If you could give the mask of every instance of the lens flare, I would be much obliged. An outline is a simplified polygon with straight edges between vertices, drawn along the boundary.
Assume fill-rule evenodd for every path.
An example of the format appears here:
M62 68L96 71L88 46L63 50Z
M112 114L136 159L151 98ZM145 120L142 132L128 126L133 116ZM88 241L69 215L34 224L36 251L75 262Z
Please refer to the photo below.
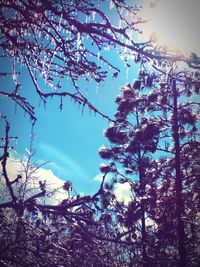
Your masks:
M156 43L169 49L184 52L192 52L200 54L200 32L199 28L200 24L200 1L198 0L154 0L152 1L147 1L142 12L141 13L141 17L149 21L142 26L143 35L145 39L151 38L152 43Z

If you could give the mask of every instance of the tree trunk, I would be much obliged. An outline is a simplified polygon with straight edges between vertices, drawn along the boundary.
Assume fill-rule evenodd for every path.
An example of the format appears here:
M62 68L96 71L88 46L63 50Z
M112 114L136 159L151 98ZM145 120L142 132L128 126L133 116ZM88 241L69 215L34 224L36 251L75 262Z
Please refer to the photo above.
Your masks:
M149 266L148 265L147 259L146 248L146 230L145 215L145 211L144 202L142 199L141 204L141 211L142 219L141 217L142 225L142 253L143 263L143 267Z
M182 217L184 210L184 206L182 196L182 181L181 172L180 151L180 146L179 131L178 116L177 97L177 93L176 82L174 79L172 84L173 96L173 102L174 106L173 111L173 118L172 135L174 140L175 150L175 173L176 175L175 180L176 202L176 210L177 224L178 242L179 262L179 266L182 267L187 266L186 259L185 238L184 221L183 223Z
M141 206L141 222L142 228L141 235L142 247L142 262L143 267L146 267L148 264L147 260L146 245L146 229L145 212L145 208L144 199L143 199L145 195L145 189L144 176L144 172L142 164L141 153L141 149L139 144L138 153L138 158L139 176L140 188ZM137 125L139 125L139 120L138 111L137 114Z

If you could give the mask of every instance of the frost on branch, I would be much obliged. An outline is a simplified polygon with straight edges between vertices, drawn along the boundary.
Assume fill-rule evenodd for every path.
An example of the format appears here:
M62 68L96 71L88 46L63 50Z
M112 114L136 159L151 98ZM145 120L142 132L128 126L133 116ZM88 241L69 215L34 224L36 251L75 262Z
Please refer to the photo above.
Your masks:
M21 90L23 85L19 78L26 70L35 88L36 92L45 104L47 99L55 96L60 97L61 102L60 107L62 110L63 102L63 98L67 96L77 103L87 107L91 110L107 118L106 116L95 108L84 94L84 90L87 83L92 81L98 84L104 81L108 74L108 70L112 72L113 77L117 77L120 70L107 59L106 52L107 48L112 47L116 49L116 45L123 46L122 38L129 39L127 31L132 28L137 20L135 17L138 8L129 6L124 1L114 0L112 6L116 15L124 24L120 27L112 25L107 15L102 11L105 4L104 1L85 1L83 2L75 0L70 1L33 1L29 2L8 0L1 3L0 24L1 26L0 57L3 66L6 61L9 66L9 71L3 70L0 74L2 78L13 80L13 88L9 88L3 91L1 87L1 96L9 98L22 108L34 120L36 119L33 108L27 100L21 96ZM132 22L130 23L126 20L124 11L132 15Z

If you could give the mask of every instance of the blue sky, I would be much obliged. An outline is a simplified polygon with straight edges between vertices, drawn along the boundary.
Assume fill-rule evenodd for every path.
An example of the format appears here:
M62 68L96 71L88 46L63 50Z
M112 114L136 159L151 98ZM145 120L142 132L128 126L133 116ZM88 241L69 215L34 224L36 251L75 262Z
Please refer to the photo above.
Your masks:
M82 114L82 107L75 104L68 98L64 99L63 104L63 110L60 111L59 106L60 102L58 98L49 99L46 108L41 104L34 90L34 88L27 73L23 72L21 79L23 85L22 94L34 105L37 118L36 124L34 128L35 136L33 145L36 150L34 160L41 162L52 161L43 168L52 170L55 175L64 180L72 180L76 192L93 193L98 189L99 181L94 180L94 176L99 175L99 166L103 161L98 154L98 149L104 144L108 142L103 136L103 130L108 127L109 122L85 108ZM127 83L133 81L136 71L136 67L132 67L127 77L127 71L124 67L124 62L117 56L115 52L110 52L106 55L109 56L109 60L121 69L121 71L117 79L113 79L110 73L105 82L99 86L97 91L96 84L89 84L87 95L94 105L106 114L112 117L116 110L116 106L114 102L116 95L119 94L120 87ZM9 100L1 99L1 112L7 115L8 120L11 125L11 129L10 134L19 138L16 146L16 150L19 157L26 153L26 149L29 149L31 126L30 120L18 106L16 110L16 106ZM2 80L2 86L9 89L11 85L8 81ZM83 83L81 88L86 91ZM1 133L4 129L1 126Z
M100 164L103 160L99 157L98 152L99 148L108 142L103 136L103 130L108 127L109 122L98 115L90 112L86 106L82 114L82 107L75 104L68 98L63 99L63 108L62 113L59 108L60 102L58 98L49 99L45 109L40 102L27 71L23 71L20 78L22 85L21 94L26 97L35 108L37 120L34 129L35 136L33 145L36 151L33 159L39 162L51 161L43 168L50 169L60 179L73 181L72 182L76 191L90 194L95 192L98 188L100 182L93 178L100 174L99 168ZM112 117L116 110L114 101L117 94L119 94L120 88L128 82L133 82L137 67L131 67L128 75L124 63L119 57L116 51L112 50L104 52L106 57L113 65L118 67L121 71L117 79L112 78L113 74L110 72L105 82L98 86L90 80L88 84L80 83L81 89L90 100L92 104L104 113ZM16 145L16 152L15 157L20 157L26 154L30 144L31 122L27 115L18 107L8 99L0 99L0 112L6 114L11 126L10 134L14 136L18 136L18 141ZM118 26L119 22L115 17L113 9L109 11L109 0L104 5L105 10L108 11L112 22ZM5 91L10 91L13 86L13 82L1 79L1 85ZM10 62L2 62L5 71L10 68ZM96 53L97 47L90 46ZM1 126L0 132L2 135L3 128ZM43 85L42 90L46 88Z

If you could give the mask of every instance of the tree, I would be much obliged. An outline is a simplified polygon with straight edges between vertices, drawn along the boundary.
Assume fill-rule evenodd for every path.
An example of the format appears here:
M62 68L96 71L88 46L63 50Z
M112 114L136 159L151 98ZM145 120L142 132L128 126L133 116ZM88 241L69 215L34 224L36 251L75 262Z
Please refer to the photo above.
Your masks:
M141 223L141 239L140 241L142 249L142 256L143 266L148 266L150 259L147 255L147 227L146 222L147 216L148 196L146 190L147 185L148 185L152 182L147 179L148 174L151 170L152 166L151 154L155 152L157 146L159 135L159 126L156 119L149 119L148 114L144 112L148 107L145 100L140 96L141 90L141 80L136 80L133 84L129 84L121 90L121 95L116 98L117 106L118 104L117 112L115 115L116 121L105 130L105 135L113 145L110 147L102 147L99 152L100 156L105 159L110 159L120 163L124 167L123 175L121 176L118 171L114 170L117 175L122 177L119 181L121 183L129 182L132 190L132 201L128 207L127 213L125 214L126 218L125 227L129 227L131 228L140 221ZM129 177L130 174L134 177L132 182Z
M163 180L163 189L166 195L158 197L163 199L159 209L162 209L166 200L166 207L171 206L174 213L165 214L175 227L177 235L169 237L170 231L167 230L168 236L168 240L177 240L173 246L178 249L179 257L179 266L185 266L190 259L186 255L186 236L184 223L187 221L184 219L185 213L185 195L183 187L184 179L184 162L181 161L182 149L189 144L196 140L199 103L196 101L194 96L199 93L199 73L190 69L182 70L174 63L160 61L160 68L155 71L142 62L138 79L134 83L122 89L121 95L116 98L118 107L115 115L116 121L105 131L105 135L114 146L108 147L103 147L100 151L100 155L106 159L111 159L122 164L128 174L136 170L139 175L140 189L144 192L140 194L141 200L146 193L145 188L150 187L151 194L148 196L151 200L149 203L148 211L151 218L158 223L156 219L157 213L154 217L151 209L155 208L155 200L159 191L158 187L159 181ZM162 157L160 160L165 167L160 168L156 162L159 158L158 150ZM141 177L147 177L142 189L142 181ZM160 217L161 226L165 224L165 219ZM144 219L145 210L143 211L139 218ZM168 68L168 72L163 70L163 65ZM134 199L134 206L138 202ZM145 229L145 224L143 221L143 229ZM122 181L127 182L127 177ZM131 213L133 217L134 212L132 209ZM110 171L113 171L111 167L113 163L110 166ZM157 151L157 155L152 155ZM153 156L153 160L149 158ZM115 169L115 173L119 174ZM146 235L144 230L143 235ZM135 115L134 119L131 118Z
M5 77L9 82L9 76L11 76L15 86L5 91L1 90L1 95L12 100L29 114L31 118L35 120L34 108L27 99L20 94L22 85L20 81L20 74L26 69L32 81L36 92L45 104L47 99L54 96L60 97L60 108L62 109L62 101L65 96L71 97L76 102L88 107L95 112L99 111L91 105L80 86L81 79L87 82L92 80L98 83L103 82L107 75L107 70L102 68L98 62L102 62L113 70L113 75L115 78L120 70L107 60L106 57L102 51L109 46L113 47L124 44L119 40L123 37L128 39L127 31L140 21L135 20L129 25L121 11L123 8L133 15L140 8L128 6L124 1L114 1L116 15L124 22L125 26L120 28L113 26L102 9L103 1L93 3L93 1L86 1L82 2L75 0L69 1L16 1L2 1L0 7L1 11L0 15L1 35L1 61L9 63L9 70L1 71L1 77ZM65 77L71 81L66 83ZM42 81L46 84L44 89L44 85Z
M88 196L80 197L79 195L71 193L72 183L68 181L64 183L63 188L66 192L65 198L58 203L48 204L48 197L53 199L53 195L58 193L54 188L52 193L48 187L48 183L42 180L37 177L37 170L41 165L37 166L31 162L33 150L30 148L30 154L26 161L22 159L21 163L23 167L20 174L16 174L16 179L12 180L7 171L7 162L9 158L10 147L9 128L6 120L6 126L7 136L4 140L7 145L5 160L2 167L3 171L3 175L1 178L1 188L4 187L6 197L0 205L0 225L3 230L0 234L0 261L2 266L12 266L16 267L21 266L79 266L81 261L82 266L99 266L117 266L118 263L126 264L127 260L121 249L120 245L111 243L106 240L107 227L104 228L104 222L103 218L99 218L96 210L99 210L99 197L103 196L102 190L105 176L98 192L92 196ZM97 232L100 238L95 237ZM110 232L114 231L110 228ZM45 199L46 204L43 204ZM35 185L33 189L33 182ZM91 234L95 232L94 236Z
M195 140L197 133L197 124L198 118L196 113L199 108L199 103L195 100L194 96L199 93L199 86L198 81L199 73L189 69L183 70L177 65L173 63L168 63L169 71L163 78L162 74L159 80L161 90L157 89L158 95L158 103L156 100L152 106L153 110L162 112L163 116L161 120L164 124L164 128L166 133L162 141L165 141L166 147L171 137L172 145L171 149L166 148L166 153L172 153L171 170L172 178L174 175L174 187L176 203L175 208L177 238L178 244L177 244L179 256L179 266L187 266L187 260L189 260L186 251L186 238L184 220L185 211L183 183L184 178L183 171L183 163L181 160L182 148L191 140ZM159 95L162 96L162 102L160 103ZM165 80L164 85L162 82L164 78ZM192 79L190 75L194 75ZM158 108L160 104L160 109Z
M0 6L0 19L1 31L0 56L2 63L9 66L0 72L0 77L5 78L8 82L13 81L9 89L4 90L1 87L1 96L5 97L13 101L23 109L34 120L36 120L34 106L30 103L29 99L25 98L21 92L23 88L23 83L19 80L24 71L30 78L37 94L45 104L48 98L56 96L60 97L60 108L62 109L64 97L68 96L74 101L84 106L88 106L90 110L100 113L104 117L108 117L96 109L85 95L81 87L86 87L86 83L92 80L98 83L103 82L108 74L108 66L113 70L113 77L117 77L120 70L109 61L104 50L110 47L118 50L128 67L128 60L129 56L135 56L137 62L142 56L148 60L159 60L165 58L171 58L184 61L197 67L199 63L198 57L195 54L188 58L181 55L176 55L162 51L151 46L151 42L140 43L133 40L131 36L134 31L138 31L138 25L144 21L136 16L141 7L136 5L128 5L126 1L114 0L106 2L102 0L96 2L88 0L83 2L75 0L70 1L64 1L60 0L54 1L11 1L1 1ZM109 8L109 2L111 6L112 11L116 16L116 21L121 21L121 26L115 25L107 15L105 10ZM129 49L124 53L124 48ZM105 67L100 66L101 62Z
M96 223L95 212L98 200L98 197L101 193L103 182L98 192L91 196L81 196L71 193L72 183L68 181L65 182L62 190L65 190L65 197L58 202L52 199L61 188L55 188L50 190L46 182L37 177L37 170L42 166L32 162L33 151L31 142L29 157L25 160L21 160L23 170L16 174L16 178L10 177L8 170L8 160L10 156L10 151L14 148L10 145L13 140L9 135L9 130L10 126L5 117L1 117L5 122L5 137L2 138L3 144L1 148L2 152L1 159L2 170L0 189L4 191L5 198L2 199L0 205L0 221L1 229L5 229L0 234L0 242L1 246L0 253L1 254L0 261L3 266L26 266L31 264L33 266L60 266L63 260L64 254L67 258L66 267L69 263L74 266L71 259L70 253L65 249L65 245L52 237L54 230L58 236L63 235L63 232L68 231L68 224L76 225L83 224L92 225ZM53 224L63 225L63 228L54 229ZM47 202L50 197L51 203Z
M75 0L69 1L25 1L21 0L15 1L9 0L0 2L0 23L1 27L0 46L0 57L5 69L0 73L0 78L5 78L10 88L5 90L1 89L0 95L13 101L23 109L31 117L33 124L36 120L34 108L30 100L23 96L23 83L20 78L23 74L29 75L36 93L45 105L48 98L56 96L60 98L60 109L62 109L64 97L70 97L76 102L108 119L106 115L91 104L89 98L84 95L84 88L87 82L92 81L98 83L103 82L108 75L108 69L112 68L112 76L116 78L120 70L107 59L105 48L114 48L122 57L128 69L129 59L134 57L136 62L142 62L142 68L133 90L126 92L134 94L147 87L155 87L155 91L151 90L149 95L140 93L132 101L124 95L122 100L118 99L120 112L116 117L110 137L118 147L103 152L123 164L127 172L135 172L139 175L138 183L130 181L124 174L120 174L114 164L104 167L105 174L111 170L119 175L132 186L134 199L127 208L119 206L114 195L109 192L112 188L105 190L104 183L105 175L101 185L99 191L92 196L69 195L70 183L65 183L66 199L62 203L54 205L42 204L38 201L49 193L44 182L38 182L38 191L30 195L26 194L27 185L22 182L20 174L16 173L16 180L11 180L7 171L7 163L13 138L9 136L10 125L5 116L1 116L5 124L5 135L1 139L3 143L1 149L2 179L7 191L8 201L0 203L0 210L6 211L11 210L15 216L14 224L9 224L2 214L1 221L2 226L9 225L15 239L23 237L23 230L28 231L28 242L32 238L32 234L37 237L29 250L46 246L45 242L40 242L41 237L37 230L32 232L32 225L24 226L23 216L26 212L33 213L37 208L46 216L64 219L74 224L79 224L79 230L85 229L84 224L92 224L99 223L99 218L95 216L99 210L104 211L111 201L116 204L113 210L114 217L114 225L122 219L121 224L131 228L127 231L119 228L117 237L111 230L107 236L96 236L93 231L89 234L100 240L128 245L132 244L135 237L129 233L141 233L134 248L137 252L136 262L130 255L132 263L140 265L137 261L143 252L143 265L150 259L148 247L153 244L156 249L158 248L152 240L152 232L146 222L146 216L150 216L151 220L158 221L162 216L162 207L157 205L158 213L153 215L153 206L156 201L156 197L160 198L165 206L174 199L172 195L176 195L176 205L172 205L174 218L169 222L173 221L178 234L174 234L178 241L172 247L171 257L177 248L180 256L179 265L184 267L186 246L190 248L190 255L195 249L195 257L190 257L194 263L198 256L198 238L189 237L192 230L197 231L198 213L198 193L197 186L198 168L191 166L184 157L183 152L194 146L195 127L196 119L193 106L198 104L192 102L183 104L181 94L191 95L192 90L199 93L199 72L199 58L194 54L186 56L180 54L176 55L159 47L152 46L151 41L140 43L132 39L132 31L138 31L136 27L143 21L137 18L138 6L129 6L126 1L116 0L109 1L112 9L122 26L115 25L106 13L107 2L101 0L95 2L88 0L82 2ZM157 158L152 159L152 154L158 150L170 154L169 161L164 160L166 168L160 168ZM187 166L188 173L195 171L195 181L190 181L191 175L185 174L193 188L186 193L182 183L187 184L183 176L183 167ZM9 261L14 249L8 251L9 264L28 264L21 260L25 254L26 246L20 243L19 250L23 247L23 252L16 255L15 263ZM190 204L186 197L190 197L195 191L195 213L188 213L189 223L183 217L186 208L190 210ZM166 180L166 190L172 198L164 199L158 189L158 183L162 178ZM186 63L193 68L193 72L174 70L173 62ZM129 111L134 107L139 105L139 110L134 110L136 117L135 126L129 125ZM162 234L167 229L167 242L171 233L162 220L158 228ZM56 262L42 262L43 267L60 263L60 259ZM169 137L172 137L175 147L168 149ZM153 120L142 115L150 111L154 114ZM150 63L157 74L152 73L152 68L145 68L143 63ZM167 182L168 168L172 175L172 182ZM187 238L196 242L194 246L186 244ZM128 150L125 142L121 148L121 141L127 138L129 143ZM32 263L36 258L34 252L27 261ZM137 230L137 221L142 221L142 227ZM19 182L20 194L16 194L16 189ZM99 209L99 200L100 196L103 206ZM156 167L155 177L150 172ZM170 71L164 69L164 64L169 67ZM122 126L126 128L127 132L121 131ZM33 170L37 167L27 164ZM121 212L114 214L119 207ZM131 241L124 240L127 236ZM121 128L116 133L112 131ZM10 239L7 245L10 249ZM145 200L146 196L152 200ZM85 235L81 232L81 238ZM18 225L23 226L20 230ZM136 218L131 217L133 213Z
M198 179L200 171L198 162L200 145L199 141L190 141L183 147L181 155L181 159L183 171L183 185L185 209L186 216L185 225L185 229L187 241L187 252L189 260L191 266L199 265L199 252L198 248L199 240L199 232L200 234L199 225L199 199L200 195L199 188L199 179Z

